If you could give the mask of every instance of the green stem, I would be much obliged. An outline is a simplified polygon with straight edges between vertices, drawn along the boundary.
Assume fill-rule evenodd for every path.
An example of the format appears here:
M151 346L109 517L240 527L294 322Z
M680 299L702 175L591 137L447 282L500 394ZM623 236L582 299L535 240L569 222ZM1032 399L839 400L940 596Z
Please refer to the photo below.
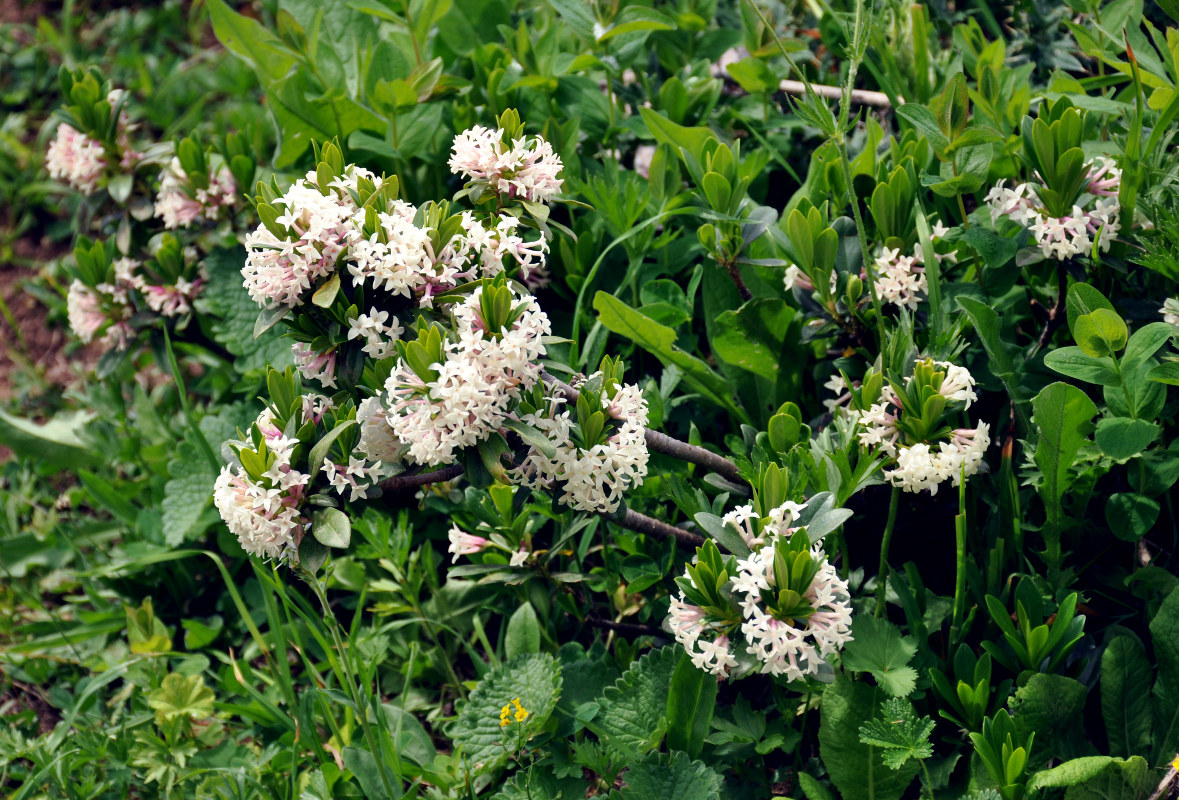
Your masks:
M925 779L925 784L928 788L930 793L930 798L935 798L933 787L932 780L924 759L918 759Z
M881 303L876 286L874 266L869 251L869 242L859 205L852 186L852 177L845 138L841 135L838 144L840 159L847 191L847 198L852 208L861 250L862 263L867 277L869 292L874 311L879 347L883 348L885 343L884 326Z
M304 570L302 575L315 594L322 608L325 623L331 633L345 678L349 694L355 706L366 742L375 761L385 790L390 800L397 797L384 764L384 757L368 720L368 704L361 702L359 689L350 662L338 621L328 602L324 588L317 576Z
M960 514L955 518L956 562L956 576L951 629L951 642L957 641L964 616L966 585L966 518L963 505L960 498ZM961 499L964 494L965 481L963 481Z
M876 602L874 613L874 617L878 619L884 615L886 600L888 563L887 562L899 501L900 488L895 486L892 489L886 526L882 540L877 579Z

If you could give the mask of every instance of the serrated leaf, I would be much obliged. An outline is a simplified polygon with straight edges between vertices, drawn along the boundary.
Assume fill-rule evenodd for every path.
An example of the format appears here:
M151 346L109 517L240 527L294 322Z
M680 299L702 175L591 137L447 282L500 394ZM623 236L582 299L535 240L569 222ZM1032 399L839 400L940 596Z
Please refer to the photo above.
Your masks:
M899 769L910 759L922 759L930 757L933 752L929 737L935 727L932 718L917 715L911 703L904 698L891 698L881 704L880 715L859 728L859 736L862 743L882 748L882 760L890 769Z
M678 655L676 647L664 647L646 654L634 662L631 666L613 685L605 690L600 701L600 709L591 727L607 745L621 753L632 755L637 752L646 752L658 746L666 730L667 698Z
M204 260L209 279L200 298L200 310L218 318L210 324L211 336L237 358L235 366L240 373L263 368L268 364L280 370L293 363L289 343L281 338L278 332L272 329L255 338L254 333L259 310L244 288L240 271L245 259L244 248L216 248Z
M683 753L677 752L669 754L651 754L632 764L625 774L626 787L620 793L621 800L720 800L721 776L701 761L693 760Z
M884 765L879 749L859 741L859 729L879 714L879 690L864 683L857 683L840 673L835 682L824 689L820 707L820 721L819 740L821 757L831 779L843 800L899 800L919 770L918 763L910 762L894 771Z
M1087 691L1085 686L1077 681L1063 676L1039 673L1032 676L1027 684L1017 690L1015 698L1010 702L1016 725L1021 731L1034 732L1036 752L1042 757L1052 757L1062 760L1093 754L1095 748L1085 739L1083 715Z
M199 674L187 676L176 673L169 673L164 678L159 688L150 693L148 697L148 704L155 712L155 723L161 726L168 722L179 719L202 720L211 716L214 712L215 693L204 685L203 679Z
M896 626L885 620L878 620L866 615L857 615L852 624L852 639L844 648L842 664L846 669L870 672L883 689L895 697L907 696L915 687L917 676L916 670L907 665L918 649L913 637L902 637Z
M486 675L468 698L453 729L453 739L474 773L492 771L504 765L509 757L502 743L531 738L542 730L556 706L562 683L559 663L547 654L530 654L507 661ZM518 697L529 715L523 722L513 721L506 729L500 726L500 709Z
M187 540L199 538L206 529L200 524L205 511L209 506L218 472L204 455L194 432L190 429L177 447L176 456L169 464L169 479L165 486L165 494L161 503L163 532L166 544L174 548ZM199 424L200 431L214 452L220 452L222 442L232 437L239 426L245 426L252 417L250 406L238 403L221 408L218 414L204 417Z

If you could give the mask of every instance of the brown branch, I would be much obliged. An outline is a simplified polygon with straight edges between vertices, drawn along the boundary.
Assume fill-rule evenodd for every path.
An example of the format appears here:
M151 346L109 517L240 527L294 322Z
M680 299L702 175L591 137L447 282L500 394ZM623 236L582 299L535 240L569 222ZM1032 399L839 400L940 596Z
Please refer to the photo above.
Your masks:
M1063 262L1057 262L1057 281L1058 295L1054 306L1050 309L1042 331L1035 346L1027 358L1031 359L1046 346L1052 334L1060 325L1064 321L1067 292L1067 273Z
M591 615L586 617L584 622L592 626L625 634L659 636L670 638L669 634L658 628L652 626L636 623L627 623L617 622Z
M691 548L702 546L705 541L703 537L667 523L642 514L631 509L627 509L623 519L619 520L606 513L597 513L601 517L611 523L623 528L659 538L674 538L681 544Z
M721 456L703 448L676 439L660 432L645 428L645 437L647 446L650 451L668 455L703 467L719 474L729 481L742 486L748 485L747 481L743 478L735 464ZM548 373L544 372L541 376L545 383L562 394L570 403L575 403L580 393L571 386Z
M887 95L881 92L866 90L852 89L851 94L851 99L853 103L883 108L892 108L891 103ZM811 88L819 96L830 99L841 100L843 95L843 87L822 85L812 83ZM779 87L782 92L793 95L806 95L806 87L802 82L793 80L782 80ZM898 96L898 102L904 104L904 99Z
M463 467L459 464L454 464L440 469L427 472L421 472L405 475L397 475L380 482L381 489L386 492L396 492L418 487L428 484L453 480L463 474Z

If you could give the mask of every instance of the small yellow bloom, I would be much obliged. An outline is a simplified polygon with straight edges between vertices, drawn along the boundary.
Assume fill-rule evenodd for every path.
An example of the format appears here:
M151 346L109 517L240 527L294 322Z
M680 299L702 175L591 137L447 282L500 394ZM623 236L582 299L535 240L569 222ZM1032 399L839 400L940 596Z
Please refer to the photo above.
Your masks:
M1179 771L1179 754L1177 754L1176 758L1172 761L1171 766L1173 770Z
M510 723L510 706L506 705L502 707L500 715L500 726L505 727Z
M516 710L514 716L517 722L523 722L527 717L529 712L522 706L519 696L513 702Z

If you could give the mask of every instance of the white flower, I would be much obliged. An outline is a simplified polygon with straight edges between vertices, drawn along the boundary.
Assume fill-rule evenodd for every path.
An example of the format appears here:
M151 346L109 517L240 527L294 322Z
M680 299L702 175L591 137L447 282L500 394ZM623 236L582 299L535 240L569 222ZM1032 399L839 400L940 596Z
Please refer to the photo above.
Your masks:
M292 345L292 353L296 367L305 379L318 381L321 385L327 388L338 388L335 380L336 360L336 354L335 349L320 353L314 350L306 343L299 342Z
M385 387L389 397L388 420L398 438L409 446L409 457L418 464L437 465L452 462L455 451L474 445L500 426L521 392L534 386L541 372L539 358L546 353L543 338L551 333L550 321L532 297L516 298L516 307L524 306L510 330L500 333L485 331L480 309L481 287L453 309L457 338L446 343L443 363L431 365L438 376L427 383L400 358Z
M913 257L900 255L897 249L884 248L881 255L875 259L875 284L880 300L915 311L921 296L928 292L928 283L922 266L918 266L919 260Z
M551 417L541 414L525 414L524 421L544 432L556 451L552 458L531 447L525 460L511 473L521 484L544 489L561 488L560 502L570 509L609 513L618 509L626 492L642 484L647 473L648 453L645 436L647 405L638 386L620 386L613 400L602 394L602 406L609 416L622 424L606 440L583 450L572 439L573 421L568 411L558 412Z
M529 550L523 545L521 545L520 549L512 553L510 557L510 567L519 567L524 565L531 554Z
M1164 322L1171 325L1179 327L1179 298L1167 298L1160 312L1164 318Z
M200 189L192 187L178 157L173 157L165 169L161 171L159 191L155 204L154 215L164 221L165 228L172 229L188 227L203 216L210 220L216 219L221 208L232 206L236 199L236 184L229 170L223 167L215 173L209 172L207 188Z
M317 280L335 271L337 262L348 246L359 234L352 218L357 210L350 195L331 192L325 197L314 184L314 172L308 178L298 180L270 204L281 212L274 224L287 229L287 235L281 239L264 224L246 236L247 260L242 272L246 288L254 301L267 308L302 305L302 294ZM349 166L348 170L354 173L358 168Z
M84 344L90 343L98 331L107 321L107 315L102 311L98 295L79 280L74 280L70 285L67 297L67 312L69 324L73 331Z
M784 676L789 680L799 680L818 673L826 657L835 653L851 640L850 627L851 619L850 596L846 582L840 579L818 545L811 546L811 558L823 563L802 596L813 610L805 618L777 619L763 600L762 592L772 593L776 587L772 568L774 542L770 541L760 550L737 562L738 574L732 585L744 618L740 631L747 642L747 652L760 662L760 672L767 674Z
M945 370L945 376L938 392L952 402L965 402L965 409L969 409L971 403L978 399L974 392L975 380L967 369L948 362L938 361L933 363Z
M342 496L347 490L349 502L367 498L367 491L376 484L382 462L378 461L367 465L364 460L350 455L348 465L337 464L328 459L324 460L322 467L331 486Z
M466 533L455 525L452 526L448 533L450 544L447 552L453 554L452 563L457 563L459 555L471 555L480 552L490 544L489 540L481 537Z
M70 185L85 194L94 193L106 167L105 151L101 143L80 132L68 124L62 123L57 128L55 139L50 143L46 156L45 164L50 177L66 181Z
M908 492L930 491L931 495L936 493L939 485L948 478L954 486L960 485L962 479L976 474L982 465L985 452L990 445L989 427L988 423L981 423L974 429L959 429L954 431L949 441L939 443L936 452L927 443L919 443L908 447L902 446L896 457L896 469L885 471L884 475L892 484Z
M365 344L362 349L368 355L378 360L390 357L397 352L394 343L404 331L397 318L393 316L391 324L386 324L390 312L380 311L374 306L367 315L361 314L351 320L348 332L348 339L364 338Z
M297 560L297 544L305 524L298 509L309 476L290 469L281 458L265 479L279 478L278 483L269 488L252 480L236 466L224 466L214 486L214 503L231 532L235 534L245 551L262 558L292 561Z
M399 463L405 446L398 438L390 426L384 409L379 398L371 397L360 402L357 411L357 420L360 433L357 451L370 460L386 463Z
M562 162L549 143L540 137L526 137L513 141L510 148L503 143L504 131L477 126L456 136L452 146L452 154L448 163L451 171L471 180L486 182L494 191L533 202L548 203L562 188L563 180L558 177L562 169Z

